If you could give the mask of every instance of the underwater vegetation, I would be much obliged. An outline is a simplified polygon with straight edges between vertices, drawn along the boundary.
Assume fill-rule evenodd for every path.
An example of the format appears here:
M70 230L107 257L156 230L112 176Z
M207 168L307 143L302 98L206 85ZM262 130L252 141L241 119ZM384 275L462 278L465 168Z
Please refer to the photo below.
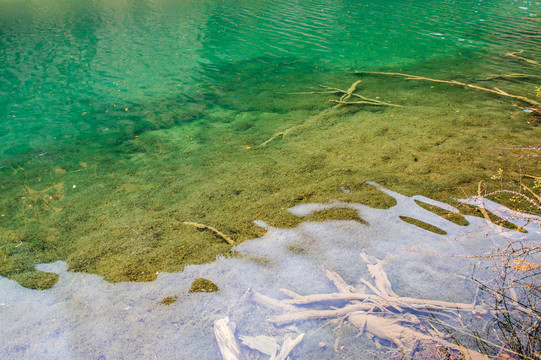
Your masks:
M539 163L536 157L512 156L493 147L514 148L518 144L535 147L540 131L531 115L492 95L447 84L415 84L399 79L364 76L355 91L370 97L379 97L399 107L356 104L336 106L329 102L333 94L319 94L310 84L324 83L347 88L359 75L345 72L312 75L301 85L297 83L274 89L278 109L260 110L268 102L257 95L243 94L242 100L233 92L220 98L194 121L184 121L170 128L142 132L116 144L113 151L95 155L95 149L79 149L75 159L68 150L47 153L0 170L2 193L0 227L2 231L0 274L33 288L45 288L55 283L49 275L32 270L35 264L63 259L76 271L98 273L110 281L152 281L157 272L182 270L185 265L213 261L217 254L230 254L230 246L223 236L189 225L195 223L212 228L236 243L262 235L263 230L252 223L261 218L274 226L287 227L298 225L300 219L282 210L300 203L336 201L363 202L376 207L391 207L394 202L365 184L369 179L406 194L419 193L449 203L462 196L476 194L479 181L484 181L489 192L503 187L520 191L520 182L532 189L536 178L522 176L539 174ZM241 111L232 109L232 103L240 101L249 107ZM516 199L525 210L537 211L526 201ZM505 179L492 179L499 169L505 169ZM472 208L462 207L466 213L482 213ZM293 129L277 138L274 134ZM287 105L288 112L277 111ZM296 94L304 91L317 93Z
M473 8L469 2L347 2L340 6L321 1L293 8L289 3L253 3L249 6L210 1L177 3L166 0L158 3L57 2L52 8L36 3L2 1L0 49L0 125L0 274L30 288L42 289L54 286L56 275L34 270L36 264L65 260L74 272L100 274L109 282L152 281L159 272L181 272L187 265L211 262L220 254L230 256L232 246L262 235L265 231L253 223L257 219L282 228L297 226L302 220L284 210L301 203L337 201L354 202L384 208L394 205L394 201L365 184L370 180L407 195L420 194L457 205L456 199L487 192L500 202L536 213L540 168L536 151L539 146L539 15L536 6L518 6L515 2L482 3ZM313 220L342 219L364 220L343 209L315 215ZM462 205L463 213L486 216L475 207ZM532 202L501 189L525 194Z
M219 290L218 286L211 281L207 279L202 278L199 278L195 279L190 287L189 292L193 293L194 292L215 292Z

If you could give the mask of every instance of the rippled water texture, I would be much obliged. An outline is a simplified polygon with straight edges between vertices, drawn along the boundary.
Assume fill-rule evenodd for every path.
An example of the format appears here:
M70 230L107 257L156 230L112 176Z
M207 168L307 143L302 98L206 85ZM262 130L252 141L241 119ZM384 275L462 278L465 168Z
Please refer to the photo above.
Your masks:
M275 81L265 86L264 73L276 67L293 69L283 82L294 82L306 72L358 69L394 68L423 62L463 59L464 63L482 58L483 65L495 66L502 62L502 52L518 49L535 51L539 41L539 4L511 1L431 1L337 2L323 1L288 2L166 1L54 1L1 1L0 6L1 57L0 114L2 121L2 163L4 167L47 151L61 151L68 141L100 141L105 132L116 131L115 141L125 140L122 121L135 121L133 132L147 130L150 124L141 124L146 116L158 117L171 108L181 107L205 96L218 96L224 82L234 80L235 74L249 71L255 76L254 66L262 79L247 90L237 83L238 96L276 86Z
M358 70L399 72L502 88L512 94L535 98L539 71L540 4L523 1L301 1L29 1L0 0L0 273L30 288L50 288L58 277L35 271L34 264L64 259L72 270L101 274L107 281L153 280L157 271L180 271L187 264L209 262L232 247L209 231L200 231L187 223L199 223L210 226L239 242L264 234L252 221L260 219L281 227L295 226L300 220L282 209L307 202L354 201L381 207L392 205L392 200L372 197L367 181L375 181L410 195L417 193L445 200L476 193L479 181L487 181L490 188L499 188L504 182L516 187L520 171L532 175L540 174L537 159L506 156L492 147L533 146L540 140L536 119L520 107L531 106L516 99L445 83L433 83L375 74L358 74ZM332 106L340 96L327 87L345 89L360 79L358 92L394 106ZM518 79L491 75L526 73Z

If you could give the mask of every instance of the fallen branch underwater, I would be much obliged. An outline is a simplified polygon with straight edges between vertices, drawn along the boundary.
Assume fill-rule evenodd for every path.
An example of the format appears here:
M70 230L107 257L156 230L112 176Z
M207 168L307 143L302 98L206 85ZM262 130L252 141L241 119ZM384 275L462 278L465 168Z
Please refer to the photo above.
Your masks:
M374 286L364 279L360 279L365 286L361 291L348 284L336 273L328 269L324 269L326 276L338 288L338 293L309 295L300 295L285 289L280 289L290 300L276 300L263 295L252 289L248 290L246 297L263 306L277 310L287 311L286 314L269 317L268 321L277 325L282 325L306 320L315 319L343 318L359 330L361 334L365 333L369 337L388 341L396 345L405 357L410 359L420 342L435 343L462 353L465 359L488 359L488 356L443 339L443 335L421 325L421 321L413 312L419 313L428 312L432 316L439 313L471 312L475 314L484 314L488 312L482 305L454 303L444 301L419 299L406 297L401 297L394 292L385 272L382 268L382 261L370 257L365 254L361 254L374 281ZM296 305L302 305L328 302L332 301L335 306L337 301L343 301L347 304L340 308L335 307L325 310L304 310ZM366 293L367 286L374 294Z
M485 78L481 79L477 79L477 80L482 81L486 81L500 79L515 79L536 78L541 78L541 75L527 74L523 74L514 73L510 74L500 74L490 75Z
M327 90L320 91L302 92L290 93L293 94L303 94L301 95L310 94L343 94L338 100L331 99L330 102L336 103L338 104L329 110L335 109L343 105L361 105L384 106L390 106L401 107L401 105L392 104L383 102L376 99L371 99L354 93L357 89L357 87L363 80L357 80L346 90L344 90L337 88L321 85L319 86ZM306 126L313 121L306 121L305 123L291 127L283 131L278 132L258 146L265 146L272 141L279 138L283 138L292 131ZM327 115L327 110L314 118L317 119ZM355 97L361 99L357 101L348 101L351 97Z
M330 91L334 91L334 93L343 93L339 100L329 100L330 102L337 103L340 105L361 104L367 105L382 106L394 106L401 107L401 105L387 103L374 99L367 98L358 94L353 93L356 91L357 87L363 80L357 80L345 91L341 89L326 86L322 86ZM352 96L356 97L362 99L358 101L348 101Z
M522 60L534 65L541 66L541 63L537 62L537 61L526 58L521 56L517 56L516 54L521 54L525 50L521 50L517 52L509 52L505 55L521 60Z
M215 228L210 226L193 222L183 222L183 224L190 225L200 229L207 230L209 230L219 237L223 239L231 245L236 245L235 241L233 240L229 237Z
M466 83L455 81L457 80L445 80L435 79L402 73L386 72L357 71L354 73L361 74L388 75L389 76L399 76L406 77L406 80L421 80L433 82L444 83L463 86L475 89L492 93L503 96L512 98L517 99L530 104L537 107L541 107L541 103L532 99L523 96L510 94L500 89L495 87L492 89Z
M276 133L271 137L264 142L259 145L259 146L263 147L265 146L272 141L279 138L283 138L289 133L295 130L303 128L316 121L327 116L329 112L333 110L334 108L330 109L328 109L314 117L311 118L303 123L302 124L293 126L283 131L278 132Z

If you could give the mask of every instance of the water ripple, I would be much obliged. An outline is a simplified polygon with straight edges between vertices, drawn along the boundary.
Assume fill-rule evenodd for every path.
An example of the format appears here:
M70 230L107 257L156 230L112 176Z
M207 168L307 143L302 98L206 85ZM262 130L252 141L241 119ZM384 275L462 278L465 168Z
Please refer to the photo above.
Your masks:
M337 69L397 67L462 56L469 59L482 57L487 66L498 68L507 52L523 50L534 54L539 50L541 6L532 2L503 0L488 3L474 0L450 1L416 1L404 0L375 2L312 0L302 2L206 0L136 2L132 0L110 2L103 0L86 1L0 0L0 121L9 131L0 135L3 145L0 154L25 153L29 147L17 139L27 126L38 130L31 148L41 152L42 139L50 139L55 131L70 138L96 136L91 126L72 128L73 123L93 124L97 121L106 121L99 126L107 128L115 119L96 113L90 104L101 104L102 110L139 103L158 113L161 101L179 96L189 99L202 92L202 84L210 84L207 89L217 89L224 66L238 67L243 63L268 59Z

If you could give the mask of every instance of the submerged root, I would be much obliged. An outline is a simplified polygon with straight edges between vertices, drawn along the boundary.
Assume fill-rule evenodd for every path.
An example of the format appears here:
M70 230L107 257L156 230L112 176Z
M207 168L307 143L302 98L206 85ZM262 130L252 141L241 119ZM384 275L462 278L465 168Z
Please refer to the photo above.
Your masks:
M353 101L349 101L331 100L329 101L331 102L343 105L355 105L355 104L359 105L359 104L379 106L399 106L401 105L396 105L370 99L366 99L368 100Z
M235 241L233 240L229 237L215 228L207 225L191 222L183 222L183 224L190 225L200 229L209 230L219 237L223 239L228 243L231 245L236 245Z
M279 353L275 356L272 356L270 360L285 360L289 358L290 357L288 357L290 353L302 340L305 334L303 333L299 335L294 339L288 336L284 341Z
M357 81L355 81L348 89L340 99L340 101L344 102L350 98L355 90L356 90L357 86L358 85L363 81L359 80Z

